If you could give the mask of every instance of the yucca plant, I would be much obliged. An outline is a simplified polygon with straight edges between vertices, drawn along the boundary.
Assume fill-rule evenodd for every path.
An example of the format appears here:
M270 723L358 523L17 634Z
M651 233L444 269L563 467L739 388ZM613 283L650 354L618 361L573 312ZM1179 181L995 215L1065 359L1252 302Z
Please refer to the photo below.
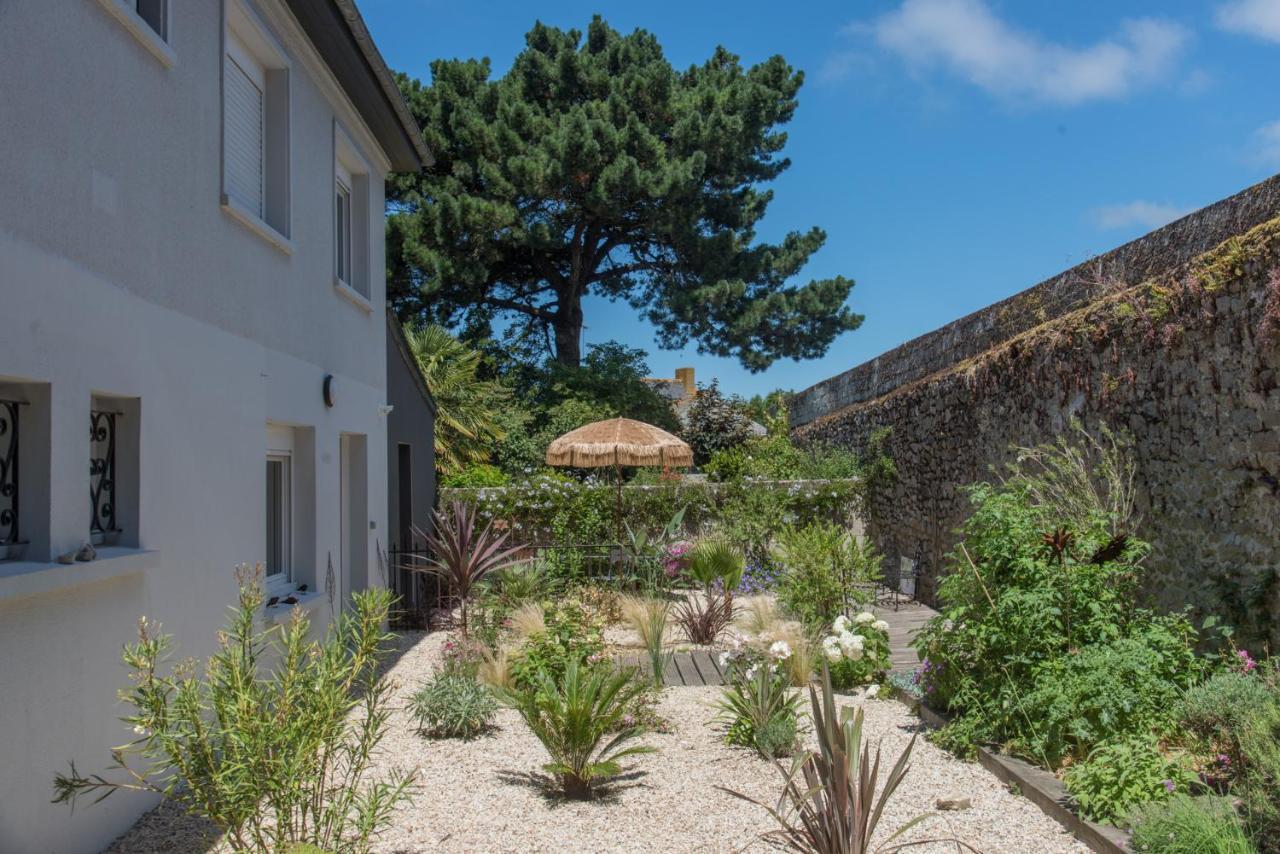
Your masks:
M874 849L871 844L886 805L909 771L909 761L916 735L899 757L878 792L881 752L877 745L874 757L862 738L863 710L838 716L828 668L822 667L822 700L810 685L811 715L820 750L796 757L788 769L777 763L784 780L783 791L774 807L723 786L718 788L766 810L779 826L762 837L789 850L822 854L866 854L871 850L890 850L920 843L916 841L890 845L892 841L930 816L921 815L905 823ZM955 840L947 840L970 850L975 850Z
M425 540L432 555L425 557L414 557L410 569L437 575L443 579L460 602L460 631L467 638L467 607L474 588L488 576L520 562L517 558L519 548L503 549L508 534L494 532L492 522L478 529L476 509L465 502L453 501L448 511L436 511L434 531L429 535L415 528L415 535Z
M337 616L323 642L310 641L308 621L298 609L284 626L258 631L263 598L260 567L252 574L241 568L238 606L203 674L192 661L178 665L170 676L159 672L171 641L144 618L139 621L138 641L125 647L123 657L131 672L131 687L121 695L134 711L123 720L133 728L136 740L111 752L120 781L79 773L74 764L55 779L55 801L75 805L79 797L92 796L95 804L119 790L149 791L179 804L186 812L209 819L225 833L225 843L235 851L282 851L301 844L332 852L363 852L390 821L397 805L408 798L414 775L397 773L382 781L363 780L387 728L389 685L379 674L392 637L383 630L393 596L384 589L356 593L351 608ZM267 659L277 662L268 672Z
M552 758L543 768L555 776L564 795L576 798L588 798L601 782L621 773L620 759L653 751L653 747L642 745L625 746L640 735L639 727L623 725L635 699L646 690L645 684L632 678L631 672L604 667L589 667L571 659L559 682L546 672L539 673L538 683L524 690L500 691L499 696L518 712Z

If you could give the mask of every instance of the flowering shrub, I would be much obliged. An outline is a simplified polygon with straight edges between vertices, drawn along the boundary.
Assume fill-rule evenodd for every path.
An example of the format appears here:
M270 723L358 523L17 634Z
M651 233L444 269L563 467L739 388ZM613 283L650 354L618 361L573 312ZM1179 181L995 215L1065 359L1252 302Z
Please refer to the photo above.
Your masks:
M748 561L745 566L742 578L737 589L737 594L748 596L764 593L774 590L778 584L781 576L780 571L770 559L754 559Z
M689 561L689 554L693 548L693 542L683 540L671 544L664 549L663 560L664 573L668 579L674 580L680 577L688 567Z
M889 649L888 624L864 610L851 619L844 615L838 616L832 624L832 633L823 638L821 644L823 653L828 661L833 686L838 690L847 690L859 685L880 681L889 667Z

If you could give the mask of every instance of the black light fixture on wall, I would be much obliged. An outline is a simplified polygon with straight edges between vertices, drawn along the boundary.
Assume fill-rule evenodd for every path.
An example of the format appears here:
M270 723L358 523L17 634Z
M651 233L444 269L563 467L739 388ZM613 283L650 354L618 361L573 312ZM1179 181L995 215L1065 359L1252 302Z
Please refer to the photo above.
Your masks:
M335 404L334 389L334 376L331 374L326 374L323 381L323 400L327 408L333 408Z

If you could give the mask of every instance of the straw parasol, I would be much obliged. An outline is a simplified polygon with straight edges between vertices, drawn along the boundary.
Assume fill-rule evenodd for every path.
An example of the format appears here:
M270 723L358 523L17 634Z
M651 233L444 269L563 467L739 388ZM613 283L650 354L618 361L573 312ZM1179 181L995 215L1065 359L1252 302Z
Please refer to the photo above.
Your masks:
M591 423L564 434L550 443L546 455L546 464L553 466L591 468L613 466L617 473L617 521L621 526L621 466L690 466L693 462L692 450L688 444L665 430L643 422L625 418L616 418Z

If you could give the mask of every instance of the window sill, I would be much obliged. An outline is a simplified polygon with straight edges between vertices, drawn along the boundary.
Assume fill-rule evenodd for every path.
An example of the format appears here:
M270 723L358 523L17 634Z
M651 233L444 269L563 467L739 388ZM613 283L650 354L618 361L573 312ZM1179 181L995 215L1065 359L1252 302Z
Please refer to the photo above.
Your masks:
M114 547L98 548L98 557L92 561L69 564L22 561L0 563L0 602L13 601L43 594L64 592L83 586L112 580L145 572L157 566L159 561L158 553L154 551Z
M370 300L340 278L335 277L334 282L334 289L341 296L365 312L371 314L373 310L373 306Z
M225 194L221 195L221 207L226 213L288 256L294 253L294 245L292 241L271 226L255 214Z
M263 609L265 622L269 625L278 625L287 623L295 609L300 609L305 617L311 618L320 607L327 604L327 596L321 591L312 591L302 594L295 594L299 601L294 604L277 604Z
M172 68L177 62L177 56L168 43L163 40L137 12L122 0L99 0L100 4L144 46L165 68Z

